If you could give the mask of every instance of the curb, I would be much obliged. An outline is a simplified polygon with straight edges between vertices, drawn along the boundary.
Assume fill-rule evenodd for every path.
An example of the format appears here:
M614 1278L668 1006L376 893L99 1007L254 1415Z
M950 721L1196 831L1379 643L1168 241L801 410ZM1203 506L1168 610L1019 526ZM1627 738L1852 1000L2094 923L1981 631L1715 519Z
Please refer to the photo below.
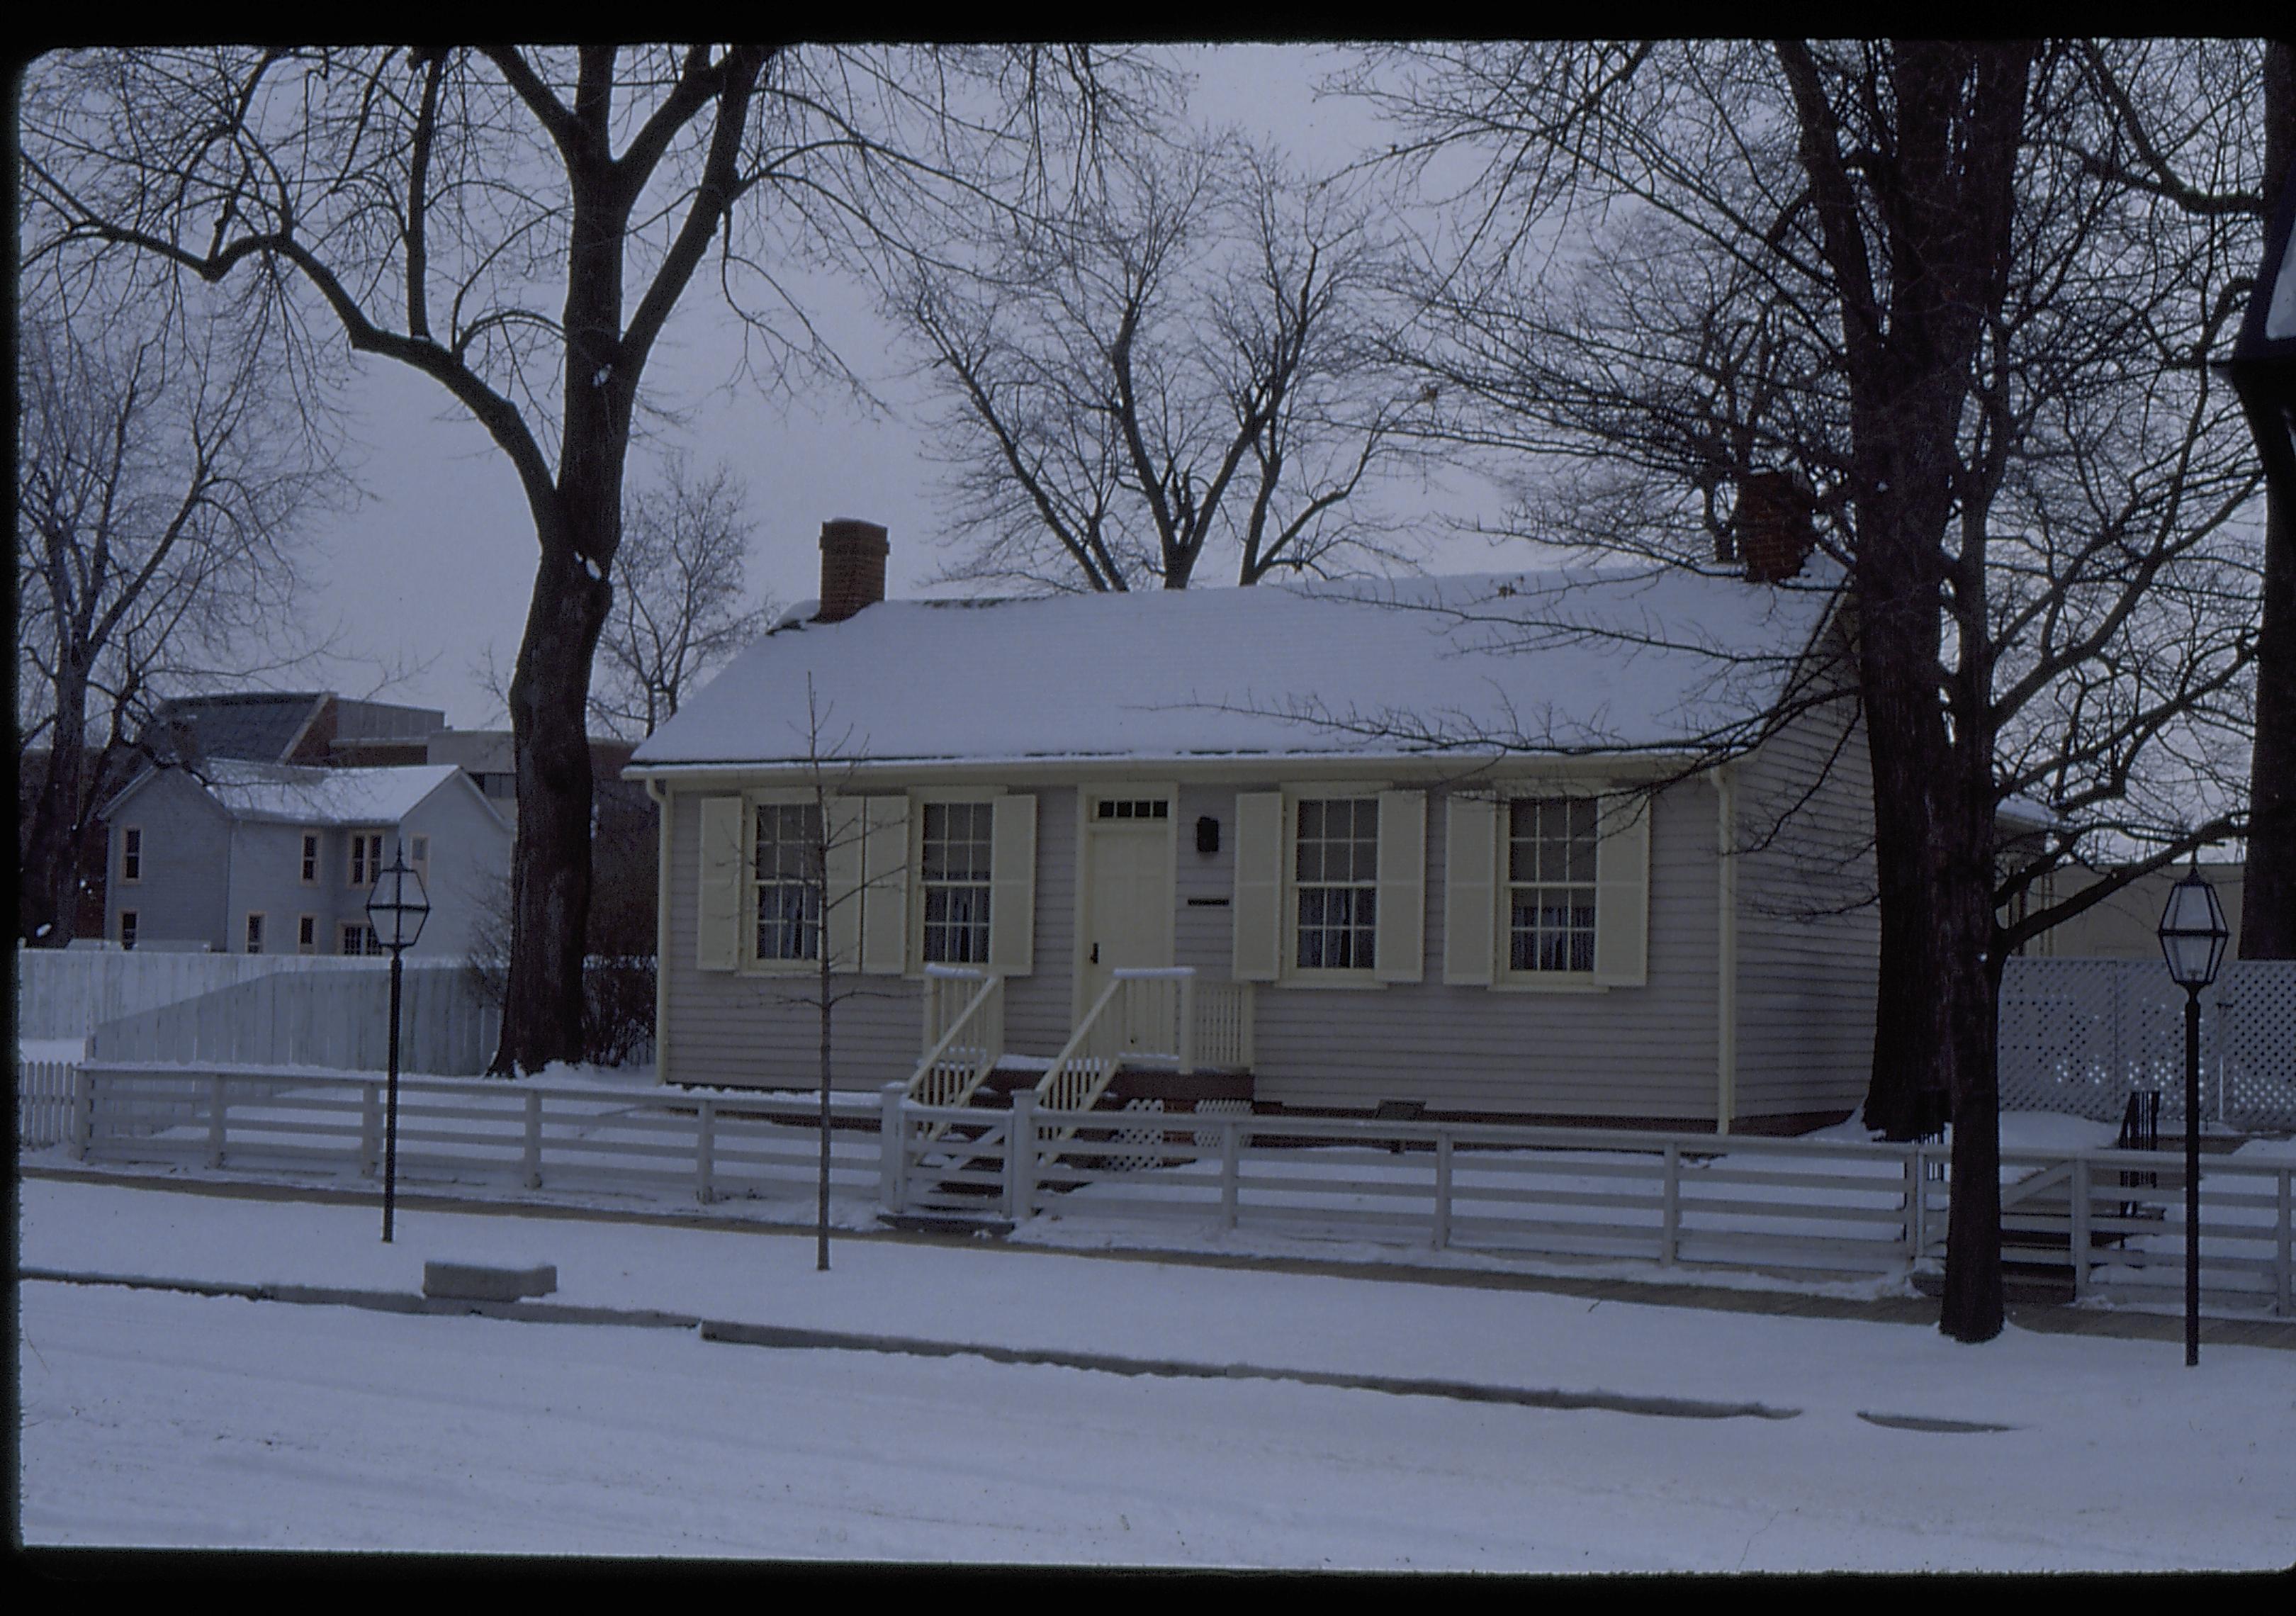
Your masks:
M702 1341L791 1350L852 1351L927 1358L972 1357L996 1363L1170 1379L1267 1381L1476 1403L1570 1411L1596 1410L1671 1418L1784 1420L1800 1416L1801 1409L1609 1392L1523 1388L1435 1379L1284 1369L1243 1363L1215 1365L1098 1353L1021 1348L709 1319L664 1311L524 1301L492 1301L426 1297L415 1293L283 1284L246 1285L136 1276L111 1276L22 1267L20 1281L163 1291L299 1305L340 1306L404 1315L486 1317L514 1321L697 1330ZM1983 1429L1954 1423L1952 1429Z

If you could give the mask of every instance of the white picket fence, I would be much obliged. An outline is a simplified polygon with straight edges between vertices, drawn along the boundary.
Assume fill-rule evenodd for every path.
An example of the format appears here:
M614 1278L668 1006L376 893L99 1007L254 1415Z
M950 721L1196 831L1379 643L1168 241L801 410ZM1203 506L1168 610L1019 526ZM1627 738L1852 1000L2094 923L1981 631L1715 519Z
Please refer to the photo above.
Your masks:
M891 1213L953 1210L1207 1231L1244 1228L1297 1237L1508 1254L1753 1267L1818 1276L1899 1273L1941 1254L1949 1194L1943 1146L1375 1120L1042 1110L1024 1089L1010 1112L918 1104L890 1085L873 1117L849 1113L832 1140L832 1192L873 1197ZM805 1095L663 1092L638 1096L572 1087L423 1078L402 1079L398 1160L401 1183L504 1184L529 1190L682 1191L706 1202L748 1196L809 1210L817 1164L816 1100ZM381 1161L384 1079L374 1074L90 1062L75 1079L64 1132L76 1158L373 1178ZM2005 1227L2022 1244L2058 1240L2082 1294L2179 1295L2183 1257L2178 1153L2005 1151ZM2210 1157L2203 1167L2202 1280L2211 1302L2296 1316L2292 1236L2296 1163Z
M2132 1092L2160 1090L2162 1122L2182 1128L2185 1081L2184 995L2158 960L2012 958L2005 970L2000 999L1999 1075L2002 1109L2056 1112L2117 1122ZM2296 961L2226 963L2217 982L2201 994L2202 1104L2203 1119L2241 1130L2296 1128Z

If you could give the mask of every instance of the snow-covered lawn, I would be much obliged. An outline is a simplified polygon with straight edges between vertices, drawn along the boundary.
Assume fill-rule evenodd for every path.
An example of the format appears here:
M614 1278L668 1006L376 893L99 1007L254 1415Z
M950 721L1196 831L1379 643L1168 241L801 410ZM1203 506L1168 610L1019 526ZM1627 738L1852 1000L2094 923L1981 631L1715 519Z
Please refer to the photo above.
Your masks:
M1535 1408L1277 1382L1163 1379L983 1361L718 1345L685 1331L425 1317L27 1282L20 1288L20 1530L30 1544L258 1546L1080 1563L1601 1570L2284 1567L2296 1552L2296 1354L2212 1344L2189 1371L2177 1345L2025 1333L1967 1349L1921 1327L1718 1313L1375 1277L1336 1278L1016 1251L843 1240L824 1276L805 1237L406 1210L387 1248L372 1210L27 1180L19 1186L23 1265L193 1279L419 1290L425 1259L477 1257L554 1261L563 1301L988 1344L1766 1405L1794 1417L1699 1419ZM1861 1412L2009 1425L2003 1432L1944 1432L1879 1427Z

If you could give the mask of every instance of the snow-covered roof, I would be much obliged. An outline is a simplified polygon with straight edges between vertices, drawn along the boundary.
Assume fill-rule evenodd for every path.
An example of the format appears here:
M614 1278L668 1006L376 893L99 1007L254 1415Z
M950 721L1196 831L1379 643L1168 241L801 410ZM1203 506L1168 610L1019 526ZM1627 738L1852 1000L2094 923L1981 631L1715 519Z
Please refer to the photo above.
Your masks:
M275 766L216 761L205 768L209 795L237 818L308 824L396 824L419 804L462 772L451 764L337 768Z
M789 622L753 644L636 751L632 768L801 764L808 758L808 682L819 711L819 755L842 762L971 763L1064 759L1177 760L1226 758L1385 758L1494 749L1591 752L1682 750L1755 724L1774 709L1840 590L1841 570L1818 557L1792 586L1752 585L1738 575L1669 567L1142 592L986 602L883 601L839 623Z

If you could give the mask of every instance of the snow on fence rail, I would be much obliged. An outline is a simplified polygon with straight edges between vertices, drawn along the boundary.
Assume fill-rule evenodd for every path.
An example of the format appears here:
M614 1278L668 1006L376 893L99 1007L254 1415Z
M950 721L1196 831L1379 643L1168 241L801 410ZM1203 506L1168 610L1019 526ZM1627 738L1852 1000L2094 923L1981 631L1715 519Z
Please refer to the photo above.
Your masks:
M894 1086L832 1134L832 1189L901 1211L959 1209L1078 1223L1161 1223L1195 1233L1234 1229L1502 1254L1653 1259L1661 1265L1751 1266L1821 1274L1886 1275L1942 1256L1949 1193L1944 1146L1339 1119L1049 1111L1021 1090L1012 1112L922 1105ZM435 1078L400 1079L399 1181L501 1183L528 1189L686 1192L704 1202L755 1197L809 1212L818 1161L816 1096L665 1090L636 1095L583 1087ZM90 1062L74 1084L66 1136L76 1157L373 1178L381 1165L384 1079L379 1075L258 1068ZM2181 1153L2004 1149L2005 1240L2065 1252L2078 1294L2180 1295L2183 1256ZM2212 1300L2294 1316L2296 1161L2214 1156L2203 1169L2203 1280Z

